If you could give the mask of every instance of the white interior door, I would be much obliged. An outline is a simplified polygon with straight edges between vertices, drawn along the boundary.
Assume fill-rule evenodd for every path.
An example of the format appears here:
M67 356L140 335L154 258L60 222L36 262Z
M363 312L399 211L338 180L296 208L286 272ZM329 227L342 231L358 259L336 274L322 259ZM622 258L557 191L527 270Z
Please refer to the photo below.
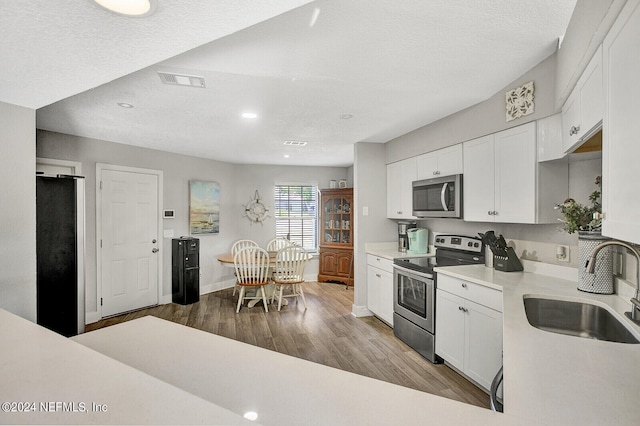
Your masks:
M158 175L117 170L102 170L100 195L101 199L101 242L101 255L102 316L105 317L157 304L159 280L158 267L158 216L159 212Z

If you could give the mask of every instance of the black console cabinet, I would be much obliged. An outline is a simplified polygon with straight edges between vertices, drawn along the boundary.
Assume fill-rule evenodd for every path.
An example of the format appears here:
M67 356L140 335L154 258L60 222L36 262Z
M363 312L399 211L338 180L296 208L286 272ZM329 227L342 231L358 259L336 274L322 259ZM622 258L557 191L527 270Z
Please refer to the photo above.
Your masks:
M199 302L199 242L198 238L183 237L172 240L172 302L184 305Z

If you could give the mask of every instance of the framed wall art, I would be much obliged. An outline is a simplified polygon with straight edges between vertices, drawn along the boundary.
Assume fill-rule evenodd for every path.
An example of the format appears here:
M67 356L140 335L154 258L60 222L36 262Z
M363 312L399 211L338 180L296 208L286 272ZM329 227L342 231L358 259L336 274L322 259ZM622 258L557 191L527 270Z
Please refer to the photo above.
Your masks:
M219 218L220 206L220 187L218 182L212 182L189 180L190 189L189 210L190 234L218 234L220 222Z

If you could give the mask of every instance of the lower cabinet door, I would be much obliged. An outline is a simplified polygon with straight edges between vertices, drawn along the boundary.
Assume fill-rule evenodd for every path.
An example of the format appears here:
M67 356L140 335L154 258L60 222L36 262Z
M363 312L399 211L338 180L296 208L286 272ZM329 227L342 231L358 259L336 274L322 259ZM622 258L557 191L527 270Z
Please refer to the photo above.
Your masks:
M367 306L370 311L377 315L380 310L380 292L382 277L380 269L368 265L367 272Z
M394 291L393 286L393 273L386 271L381 271L380 302L380 317L393 327L393 295Z
M490 389L491 382L502 365L502 353L503 345L502 341L503 331L502 313L470 301L466 300L466 307L467 311L465 317L466 338L464 360L464 372L470 378L486 389Z
M453 366L461 371L464 369L465 341L465 317L464 313L461 309L465 303L465 299L438 289L436 292L436 317L435 352Z

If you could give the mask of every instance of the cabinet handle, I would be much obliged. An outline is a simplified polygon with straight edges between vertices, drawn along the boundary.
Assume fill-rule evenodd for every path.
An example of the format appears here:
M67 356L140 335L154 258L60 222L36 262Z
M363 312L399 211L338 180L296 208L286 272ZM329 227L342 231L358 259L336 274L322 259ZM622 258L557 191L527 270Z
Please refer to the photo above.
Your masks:
M376 277L381 278L381 274L376 274Z
M488 215L492 215L495 213L492 211L488 211Z
M397 214L402 214L402 211L397 211Z
M459 310L463 312L464 313L468 312L468 309L465 308L461 306L459 306Z
M572 126L569 132L569 135L572 136L579 133L580 129L580 126Z
M463 288L467 288L467 284L466 283L462 283L461 285Z
M494 215L498 215L498 212L497 211L493 211L492 214Z

